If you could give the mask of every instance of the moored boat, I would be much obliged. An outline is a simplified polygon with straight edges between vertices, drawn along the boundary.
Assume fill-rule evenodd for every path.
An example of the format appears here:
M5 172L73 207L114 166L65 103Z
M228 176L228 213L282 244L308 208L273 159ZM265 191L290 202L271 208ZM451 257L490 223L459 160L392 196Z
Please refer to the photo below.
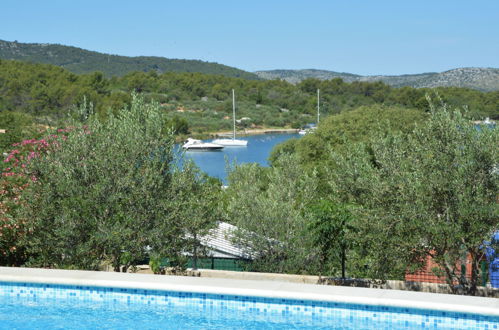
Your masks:
M298 132L298 134L303 135L307 134L308 132L309 134L309 131L304 129L300 129Z
M236 139L236 129L235 108L235 93L233 88L232 92L233 100L233 132L232 139L226 139L228 138L222 139L214 139L213 143L225 146L247 146L248 141L246 140Z
M248 141L244 140L234 139L217 139L213 141L213 143L218 144L225 146L247 146Z
M183 144L182 148L186 150L197 151L215 151L220 150L224 148L224 146L219 144L214 143L204 142L203 141L190 138L188 138L186 142Z

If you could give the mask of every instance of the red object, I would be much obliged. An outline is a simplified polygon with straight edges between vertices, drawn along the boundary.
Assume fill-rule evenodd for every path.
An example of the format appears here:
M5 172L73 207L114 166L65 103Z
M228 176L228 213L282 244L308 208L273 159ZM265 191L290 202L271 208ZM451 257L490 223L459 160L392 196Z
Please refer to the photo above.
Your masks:
M405 277L405 281L420 282L437 283L442 284L446 284L446 278L444 270L439 267L433 260L429 255L426 259L425 265L419 270L413 273L406 273ZM466 261L466 271L465 275L468 280L472 279L471 278L471 265L472 261L470 255L468 255ZM461 277L461 260L456 263L456 273L457 277ZM441 272L442 276L435 275L434 269L440 269L437 273Z

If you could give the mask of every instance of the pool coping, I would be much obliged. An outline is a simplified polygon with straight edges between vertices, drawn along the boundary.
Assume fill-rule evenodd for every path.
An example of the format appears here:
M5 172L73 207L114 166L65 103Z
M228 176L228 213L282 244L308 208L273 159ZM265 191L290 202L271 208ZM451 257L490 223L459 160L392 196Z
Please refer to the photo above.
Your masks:
M456 295L381 289L303 284L274 281L239 280L231 279L190 277L182 276L170 276L124 273L26 268L0 267L0 282L27 283L79 286L123 288L180 292L191 292L221 295L246 296L285 299L334 302L349 304L409 308L491 316L499 316L499 299Z

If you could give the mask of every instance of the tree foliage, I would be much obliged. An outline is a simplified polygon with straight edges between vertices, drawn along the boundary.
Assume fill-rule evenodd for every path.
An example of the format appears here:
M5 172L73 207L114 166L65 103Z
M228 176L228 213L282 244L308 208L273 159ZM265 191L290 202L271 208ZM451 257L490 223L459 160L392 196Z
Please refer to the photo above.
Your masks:
M499 224L497 198L499 178L497 174L499 131L487 128L479 129L459 112L442 105L438 108L432 108L429 119L418 125L410 135L395 134L375 138L368 149L362 145L351 148L349 154L333 153L334 171L330 171L330 181L335 195L344 201L361 205L356 226L364 243L361 253L372 277L383 278L390 276L402 276L407 270L416 269L427 257L431 257L443 270L449 284L458 284L473 294L477 284L481 244ZM472 276L470 280L459 276L459 263L467 254L472 260Z
M6 131L4 133L0 133L0 153L11 151L12 145L28 138L33 138L42 135L37 132L36 127L32 125L33 121L32 117L24 113L8 111L0 111L0 128Z
M188 178L192 189L198 180L193 171L183 172L175 168L172 136L164 136L165 119L157 103L144 103L143 98L133 96L131 107L123 109L115 114L110 113L104 123L92 115L82 124L75 122L66 136L52 144L50 151L33 158L28 166L37 181L30 185L27 193L22 196L27 202L21 213L30 217L30 234L24 242L28 253L30 265L61 268L96 269L108 262L115 270L126 269L145 259L148 246L150 253L160 253L173 259L181 254L185 244L185 229L190 218L179 216L183 208L182 201L197 196L198 192L188 188L185 184ZM182 196L178 195L178 186L184 187ZM89 111L84 105L80 110L85 115ZM204 227L198 224L199 231Z
M386 135L396 132L402 132L406 133L411 131L417 123L421 123L426 117L425 113L412 109L407 109L400 107L391 107L375 105L373 106L363 106L351 111L346 111L340 114L327 117L321 124L319 128L311 134L307 134L302 138L298 140L290 140L278 146L272 153L270 157L271 162L278 158L281 154L292 153L296 154L301 163L308 166L327 161L329 157L329 150L332 149L338 152L349 152L349 149L353 143L369 141L373 137L379 135Z
M243 251L254 259L250 266L250 270L259 271L293 273L305 273L318 269L318 258L306 225L307 221L304 212L306 205L310 203L316 195L316 179L311 175L304 174L293 157L288 156L280 160L282 166L267 168L262 168L255 164L237 166L229 175L229 188L225 191L226 197L226 216L232 224L238 227L235 242L242 247Z
M13 59L35 63L43 63L61 66L72 72L78 74L91 73L97 71L103 72L107 77L116 76L122 76L131 71L148 72L199 72L209 74L217 74L232 77L240 77L248 79L259 79L256 74L248 72L232 67L216 63L206 62L198 60L174 59L170 59L162 57L146 56L130 57L100 53L75 47L56 44L39 44L12 42L0 40L0 58Z
M29 224L30 216L22 213L28 202L22 197L27 189L36 179L32 174L27 167L31 160L41 154L46 152L54 141L59 137L53 134L45 139L28 139L14 144L3 161L0 165L1 170L0 185L0 265L19 266L23 264L26 260L26 250L22 242L29 234Z
M424 97L430 89L417 89L408 87L394 88L379 82L361 82L347 83L339 79L324 81L310 79L295 85L280 80L262 81L212 74L167 72L131 72L121 77L106 78L103 73L95 72L78 75L58 67L46 64L34 64L0 59L0 112L6 110L30 114L35 122L56 126L62 121L73 104L81 105L85 100L91 102L101 118L105 118L109 108L118 109L125 105L130 105L130 92L141 92L147 100L154 100L160 103L164 112L171 118L177 116L187 121L192 131L216 131L230 128L230 120L224 117L231 115L230 91L235 88L237 96L238 116L251 118L250 126L302 126L315 120L316 102L316 88L321 88L321 113L326 116L341 113L364 106L372 107L376 105L426 111L428 105ZM499 91L485 93L483 92L461 88L436 88L444 101L453 106L468 105L470 114L478 120L487 117L498 118Z
M474 294L479 278L479 262L482 256L481 246L499 226L497 199L499 177L497 173L499 132L487 126L478 127L465 115L442 102L439 107L431 107L426 115L402 109L365 108L331 117L314 133L302 139L289 142L277 152L270 169L264 170L252 166L238 168L231 175L228 202L229 218L241 228L238 242L261 261L264 255L269 258L264 267L257 263L255 269L269 271L316 272L321 270L332 275L348 264L348 276L378 279L403 279L407 272L418 270L430 256L439 266L438 275L443 275L454 290ZM293 174L301 171L301 179L312 176L314 184L306 183L307 187L314 187L315 193L305 193L307 205L296 204L296 191L308 191ZM467 257L471 259L471 278L461 277L461 264ZM297 210L296 205L300 205L301 215L287 212ZM300 257L302 264L290 257L287 253ZM300 240L296 239L291 233L299 233ZM320 157L315 157L315 151L320 151ZM367 119L362 124L363 112ZM306 230L295 230L306 225ZM360 125L364 130L355 130ZM391 114L385 117L383 111Z
M325 274L334 275L338 269L341 271L341 278L346 279L347 261L349 249L353 247L355 242L355 233L356 229L352 224L354 220L353 213L350 206L333 202L330 200L323 199L310 205L307 210L309 218L308 226L312 236L315 247L319 249L321 274Z

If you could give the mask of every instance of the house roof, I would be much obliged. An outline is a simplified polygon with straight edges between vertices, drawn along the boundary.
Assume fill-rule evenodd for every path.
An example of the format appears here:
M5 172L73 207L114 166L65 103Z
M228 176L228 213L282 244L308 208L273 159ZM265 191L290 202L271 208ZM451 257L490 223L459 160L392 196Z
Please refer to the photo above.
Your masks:
M220 221L215 228L211 229L207 235L201 237L200 241L202 245L208 248L210 256L217 257L240 259L240 258L249 259L249 257L241 248L241 247L235 244L231 241L231 237L233 237L237 227L228 223Z

